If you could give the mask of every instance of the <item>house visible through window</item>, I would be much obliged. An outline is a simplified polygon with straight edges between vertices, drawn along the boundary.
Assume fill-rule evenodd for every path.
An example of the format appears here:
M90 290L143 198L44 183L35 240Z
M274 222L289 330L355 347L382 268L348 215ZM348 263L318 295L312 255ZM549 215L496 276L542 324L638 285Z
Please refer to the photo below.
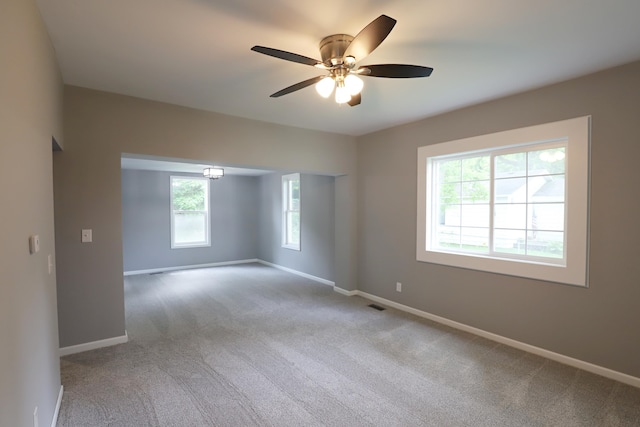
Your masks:
M300 214L300 175L296 173L282 176L283 200L282 208L283 214L282 228L283 230L283 247L296 250L300 250L300 223L301 219Z
M565 163L566 141L557 143L545 144L492 151L488 153L436 158L431 159L432 182L436 196L432 201L432 217L437 220L431 222L430 248L454 252L494 255L544 261L551 263L565 264L564 236L565 224Z
M417 260L586 286L587 250L589 117L575 119L419 148L418 237Z
M170 185L171 213L171 248L177 248L210 246L209 213L209 180L204 178L172 176Z

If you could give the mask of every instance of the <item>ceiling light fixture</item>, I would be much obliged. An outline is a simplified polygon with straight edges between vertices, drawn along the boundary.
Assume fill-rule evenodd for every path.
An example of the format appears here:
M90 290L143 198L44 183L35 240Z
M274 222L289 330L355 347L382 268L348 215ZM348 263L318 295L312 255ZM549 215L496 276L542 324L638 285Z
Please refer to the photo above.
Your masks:
M204 177L206 177L210 179L218 179L223 176L224 176L224 170L225 169L212 167L213 168L204 168L203 173Z
M315 86L316 90L323 98L327 98L331 95L335 87L335 100L339 105L350 101L352 96L358 95L363 90L364 82L359 77L353 74L347 74L346 77L333 75L328 76L319 81Z

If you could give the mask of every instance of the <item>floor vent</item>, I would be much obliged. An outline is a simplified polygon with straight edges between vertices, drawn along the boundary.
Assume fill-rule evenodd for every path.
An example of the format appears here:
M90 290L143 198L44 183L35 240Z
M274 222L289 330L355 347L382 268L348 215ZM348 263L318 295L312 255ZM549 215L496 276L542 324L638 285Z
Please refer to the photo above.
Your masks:
M385 309L385 308L376 304L371 304L367 306L370 307L379 311L384 311Z
M164 273L162 272L153 272L148 274L152 275L160 275Z

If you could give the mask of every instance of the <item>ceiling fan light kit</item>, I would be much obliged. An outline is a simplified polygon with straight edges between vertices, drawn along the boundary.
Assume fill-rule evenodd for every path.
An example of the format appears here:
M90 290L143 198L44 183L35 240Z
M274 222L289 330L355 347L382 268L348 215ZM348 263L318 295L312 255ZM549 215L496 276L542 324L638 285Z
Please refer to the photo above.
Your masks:
M267 55L293 62L311 66L328 71L328 75L315 77L298 83L274 93L271 97L279 97L315 84L316 92L326 99L335 91L335 101L339 104L347 103L352 106L359 105L361 101L361 93L365 83L357 75L374 77L395 78L405 78L428 77L434 69L428 67L404 64L392 64L370 65L358 67L357 62L363 59L381 44L396 24L396 20L385 15L381 15L369 24L354 37L346 34L336 34L323 38L320 43L320 53L322 61L293 53L262 46L254 46L251 50Z

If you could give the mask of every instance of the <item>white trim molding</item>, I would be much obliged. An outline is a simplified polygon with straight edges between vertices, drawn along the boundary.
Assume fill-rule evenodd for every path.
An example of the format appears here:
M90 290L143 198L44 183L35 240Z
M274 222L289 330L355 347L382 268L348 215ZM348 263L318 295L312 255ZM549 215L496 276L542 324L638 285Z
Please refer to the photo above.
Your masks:
M258 259L257 262L261 264L266 265L278 269L312 280L316 281L323 284L330 286L335 286L335 282L315 276L299 271L286 267L275 264L262 260Z
M128 342L128 335L125 330L125 334L122 336L115 337L86 343L60 348L59 353L60 357L92 350L100 348L107 347Z
M51 424L51 427L56 427L62 400L64 387L61 385L54 412Z
M466 332L533 354L570 366L626 384L635 387L640 388L640 378L587 362L518 341L458 322L398 303L393 301L360 291L348 291L338 288L334 288L335 291L345 295L352 296L356 295L364 298L435 322Z
M140 275L156 273L194 269L215 267L231 265L254 263L261 262L257 259L247 259L243 260L239 260L213 263L180 266L170 267L166 267L151 269L128 271L123 272L124 276Z
M348 296L354 296L359 295L360 291L355 290L349 291L336 286L334 286L334 291L343 295Z

